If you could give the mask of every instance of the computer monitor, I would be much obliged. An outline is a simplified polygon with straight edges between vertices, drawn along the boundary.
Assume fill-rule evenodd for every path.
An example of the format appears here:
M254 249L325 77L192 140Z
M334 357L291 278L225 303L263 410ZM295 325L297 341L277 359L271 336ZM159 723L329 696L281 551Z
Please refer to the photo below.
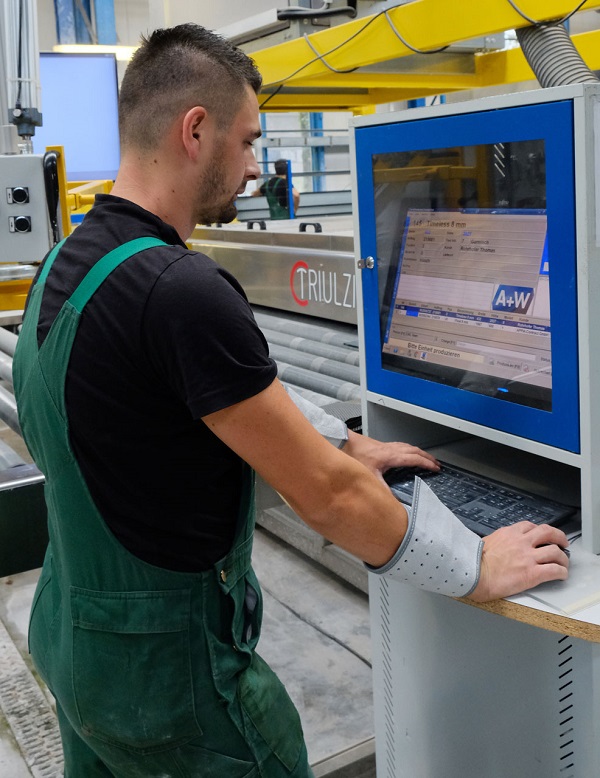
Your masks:
M375 269L363 271L367 390L425 408L573 452L580 451L579 428L572 104L566 101L460 113L355 129L361 255L376 257Z
M552 407L551 339L546 229L547 219L545 211L507 209L426 210L409 208L407 215L383 344L383 364L403 373L550 411Z
M72 54L51 52L40 54L40 76L43 125L36 130L33 140L34 153L44 153L47 146L63 145L69 181L114 180L120 161L118 126L118 84L116 59L114 54Z

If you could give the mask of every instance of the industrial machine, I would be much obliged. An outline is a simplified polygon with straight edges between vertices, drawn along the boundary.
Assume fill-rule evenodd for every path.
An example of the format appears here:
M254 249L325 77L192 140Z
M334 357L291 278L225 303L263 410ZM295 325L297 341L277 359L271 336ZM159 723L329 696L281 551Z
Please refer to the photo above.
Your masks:
M310 33L345 23L353 19L359 19L384 12L407 3L412 0L288 0L287 7L282 2L274 3L272 8L248 17L243 20L221 28L219 32L249 53L297 38L301 38ZM504 46L504 35L500 33L459 42L451 47L454 52L500 49Z
M253 308L256 319L268 342L270 354L277 363L279 378L301 395L346 421L354 429L360 429L360 375L357 325L357 305L352 221L350 216L312 217L306 221L300 219L271 221L260 219L218 227L198 226L188 242L191 247L208 255L233 274L242 285ZM327 541L303 523L270 487L259 479L257 486L257 520L259 524L363 591L367 591L367 576L364 566L356 559Z
M32 4L25 2L18 5L1 0L0 7L2 30L0 34L0 310L22 309L30 279L35 271L33 266L59 238L60 230L58 208L58 182L56 153L33 154L32 138L36 127L41 125L39 75L36 14Z
M541 585L521 596L491 605L492 612L371 575L370 590L375 657L374 670L378 777L390 778L528 775L582 778L597 774L600 764L594 713L598 691L600 500L597 472L600 437L597 408L599 333L597 318L599 230L597 169L600 90L597 81L355 120L353 130L356 160L355 191L360 226L358 308L363 367L363 420L369 435L380 439L405 440L430 450L443 461L576 507L579 511L564 526L572 540L570 580Z
M34 4L25 2L18 4L2 1L0 5L0 172L0 418L6 426L0 433L0 577L39 566L48 543L43 495L43 476L30 461L19 437L20 431L12 385L12 361L17 335L9 329L19 324L29 288L40 260L61 237L58 185L58 154L54 151L33 155L31 139L40 122L37 32ZM14 449L19 446L21 455Z

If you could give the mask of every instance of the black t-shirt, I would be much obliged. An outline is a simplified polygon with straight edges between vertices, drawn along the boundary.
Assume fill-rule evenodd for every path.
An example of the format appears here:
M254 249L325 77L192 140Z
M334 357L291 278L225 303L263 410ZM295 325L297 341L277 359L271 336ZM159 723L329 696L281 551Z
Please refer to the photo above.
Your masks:
M286 179L274 176L260 186L259 189L262 195L266 195L268 191L274 193L279 204L283 207L288 207L288 187Z
M200 418L255 395L273 383L277 370L238 281L209 258L186 248L173 228L131 202L108 195L99 195L94 207L62 248L46 281L37 338L40 345L61 306L93 264L107 252L128 241L141 236L156 237L171 245L149 249L123 263L111 274L84 308L71 354L65 390L71 446L94 501L109 528L128 550L149 563L175 570L204 571L227 553L233 540L241 492L241 459L210 431Z

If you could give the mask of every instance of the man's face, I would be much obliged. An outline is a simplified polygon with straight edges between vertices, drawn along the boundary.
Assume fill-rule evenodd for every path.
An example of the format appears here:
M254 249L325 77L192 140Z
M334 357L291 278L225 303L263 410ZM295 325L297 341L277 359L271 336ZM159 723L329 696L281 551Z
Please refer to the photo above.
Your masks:
M216 132L211 148L212 157L208 162L201 179L196 204L196 223L229 223L237 216L235 204L236 197L244 192L248 181L256 179L260 174L253 148L253 143L261 134L257 97L249 86L247 92L238 112L227 130Z

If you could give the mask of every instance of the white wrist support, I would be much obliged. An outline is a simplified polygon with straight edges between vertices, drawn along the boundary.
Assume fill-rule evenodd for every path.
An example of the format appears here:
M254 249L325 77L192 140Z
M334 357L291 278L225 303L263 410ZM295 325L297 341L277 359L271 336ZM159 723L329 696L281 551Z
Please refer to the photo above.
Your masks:
M405 537L392 559L382 567L375 569L367 565L371 572L409 583L424 590L456 597L463 597L471 593L478 584L483 546L482 539L466 527L437 497L425 482L417 477L415 481L412 508L407 508L409 515L409 524Z
M343 421L329 414L322 408L303 397L284 383L284 388L294 403L297 407L316 430L338 448L342 446L348 438L348 427Z

